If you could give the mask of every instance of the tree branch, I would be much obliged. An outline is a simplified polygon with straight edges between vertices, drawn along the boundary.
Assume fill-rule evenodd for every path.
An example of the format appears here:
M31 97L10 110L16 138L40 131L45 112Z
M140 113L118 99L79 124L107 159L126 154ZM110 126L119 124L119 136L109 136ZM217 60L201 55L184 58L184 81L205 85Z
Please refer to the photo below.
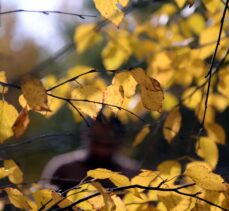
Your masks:
M130 189L137 188L145 190L152 190L166 192L174 192L181 195L186 196L197 199L206 203L210 205L222 209L220 210L228 211L228 209L222 207L212 202L198 196L201 193L199 192L192 194L186 193L179 190L194 186L195 184L196 183L192 183L190 184L183 185L175 188L167 188L155 187L151 187L139 185L132 185L114 188L108 189L107 192L109 193L113 193L121 191ZM56 210L54 211L66 210L70 210L76 205L95 197L101 195L101 192L97 192L95 193L80 199L67 206L62 208L52 209L56 204L57 206L59 202L58 202L48 209Z
M201 125L199 132L199 134L201 134L204 127L205 120L207 111L208 103L209 96L210 92L211 81L213 73L213 69L215 62L216 57L218 50L218 48L220 44L221 36L223 31L223 27L226 14L228 5L229 4L229 0L227 0L225 6L224 5L224 10L222 15L220 27L217 41L214 53L211 60L211 65L209 69L208 74L205 76L208 77L207 90L205 102L205 106L202 120Z
M0 12L0 15L5 15L15 13L22 13L20 12L27 13L40 13L45 15L56 14L66 15L80 17L78 18L85 19L86 17L93 18L97 16L95 15L81 14L69 12L59 11L42 10L33 10L19 9L15 9L17 10L12 10Z

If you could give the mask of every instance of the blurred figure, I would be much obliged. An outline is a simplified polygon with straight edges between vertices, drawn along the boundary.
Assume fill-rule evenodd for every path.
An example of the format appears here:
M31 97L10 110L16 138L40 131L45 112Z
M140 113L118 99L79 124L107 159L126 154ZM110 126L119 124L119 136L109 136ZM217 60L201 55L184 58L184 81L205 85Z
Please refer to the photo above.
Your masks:
M123 126L119 119L113 116L108 119L103 116L105 115L99 114L97 118L91 125L89 128L85 128L82 132L83 141L87 143L87 148L82 150L78 150L55 157L48 163L43 172L42 178L50 178L49 184L56 186L62 191L66 190L78 184L82 179L86 177L87 171L92 169L99 168L105 168L114 171L119 172L125 175L130 178L136 174L138 169L138 164L133 160L124 156L119 154L118 152L121 146L124 137L125 131ZM111 187L111 183L108 181L102 181L102 184L106 187Z

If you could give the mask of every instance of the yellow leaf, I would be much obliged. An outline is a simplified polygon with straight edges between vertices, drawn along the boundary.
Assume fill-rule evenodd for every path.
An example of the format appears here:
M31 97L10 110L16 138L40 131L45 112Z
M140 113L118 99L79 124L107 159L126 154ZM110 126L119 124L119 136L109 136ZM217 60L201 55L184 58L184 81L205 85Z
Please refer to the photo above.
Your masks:
M97 103L93 103L95 102L99 102L102 103L102 101L103 95L101 91L94 86L93 85L89 85L87 86L76 88L72 91L71 96L72 99L83 100L89 101L93 101L93 102L77 101L72 101L72 102L77 109L81 112L88 115L92 118L96 118L96 117L98 113L102 107L102 105Z
M132 70L131 73L134 79L137 81L141 88L141 97L144 107L152 111L156 111L161 112L162 110L162 106L164 98L163 90L162 89L159 82L155 79L148 76L146 74L143 69L139 68L136 68Z
M135 147L142 143L142 142L145 138L150 132L151 130L150 131L150 127L151 126L147 125L143 127L138 133L135 137L135 139L133 143L133 147Z
M104 100L103 102L107 104L115 105L119 107L121 107L123 103L123 99L124 100L122 87L118 85L111 85L107 87L104 93ZM111 106L110 108L111 108L113 112L118 112L119 110L120 109Z
M0 71L0 82L4 82L7 83L6 76L4 71ZM7 87L3 87L0 83L0 94L3 94L7 92L8 90L8 88Z
M35 203L38 209L47 210L51 207L58 202L59 202L58 205L60 208L70 205L72 202L66 198L64 200L63 198L60 194L50 189L40 189L33 193L33 198L34 196Z
M180 109L173 109L168 115L164 123L163 128L163 133L166 140L167 140L170 144L175 136L176 136L180 129L181 123L182 118L180 113L179 110Z
M0 179L1 179L9 175L10 171L9 170L4 168L5 167L1 167L0 170Z
M161 163L157 166L157 168L160 173L160 177L165 180L166 179L170 179L179 175L180 175L181 171L181 166L179 162L172 160L167 160L169 161L165 161ZM175 180L170 181L173 183ZM168 182L165 183L168 184Z
M184 98L184 102L183 102L185 106L191 109L195 109L199 104L201 102L202 94L200 90L196 90L196 87L191 87L187 89L186 89L183 94L182 97L183 100Z
M105 67L109 70L114 70L118 68L125 62L126 62L131 54L131 48L128 35L125 31L121 31L115 36L117 37L112 38L104 48L103 47L102 54L102 59Z
M96 25L94 24L82 24L76 28L74 36L74 40L76 44L76 49L78 53L82 53L86 51L88 48L97 43L101 40L101 39L100 35L96 32Z
M75 202L76 201L86 197L98 191L96 189L92 184L82 184L84 185L80 185L77 189L75 189L68 191L67 195L67 199L71 201L71 202ZM93 209L94 203L92 202L94 202L93 198L78 204L74 207L73 208L80 208L82 210L95 210ZM98 199L96 196L97 203L99 203L98 207L99 206L101 208L100 204L104 201L98 201Z
M23 195L18 189L14 188L5 188L5 190L8 196L10 202L16 207L23 210L27 210L31 209L31 208L28 203L26 199Z
M16 109L11 105L9 104L5 101L0 100L0 143L2 143L8 138L12 136L13 136L13 134L12 127L18 115L18 113Z
M10 171L9 175L8 176L10 181L15 184L21 184L23 181L23 174L21 170L17 164L12 160L4 160L4 167Z
M204 18L201 14L197 13L194 13L194 14L188 17L187 22L188 25L193 32L198 35L201 33L205 26L205 22Z
M226 185L224 184L224 180L220 175L214 174L215 173L211 172L211 168L199 163L193 163L188 164L184 173L184 175L188 176L189 177L200 187L206 190L222 192L220 191L226 191L227 189Z
M117 186L125 186L130 184L130 182L128 178L127 177L116 172L113 172L109 170L101 168L96 168L98 169L90 170L87 172L87 176L91 177L95 179L108 179Z
M78 75L84 74L85 73L89 71L94 69L94 68L90 66L77 65L71 68L67 71L68 78L72 78ZM98 73L97 72L93 72L93 73L86 74L78 78L77 79L77 83L78 81L81 85L85 85L86 82L91 82L96 80L96 76L98 76Z
M203 0L203 2L205 6L209 11L213 13L214 12L215 12L220 4L220 1L218 0Z
M109 211L110 211L114 210L115 206L113 199L111 197L103 187L100 183L96 182L92 182L92 184L101 194L102 195L106 210Z
M205 125L209 138L211 138L215 143L220 144L225 144L226 135L224 130L222 126L216 123L208 123L207 125L206 123L206 127Z
M203 45L202 49L198 49L199 51L199 58L204 59L205 59L210 56L214 52L216 43L218 36L219 32L219 28L217 25L213 26L203 29L199 37L199 45ZM225 46L226 42L225 41L227 40L222 40L220 44L220 48L223 48L221 47ZM223 30L222 35L223 36L225 36L225 32ZM221 3L217 0L216 0L219 4ZM205 44L207 45L205 46L204 46Z
M111 197L115 205L115 211L126 211L127 210L125 205L122 199L119 197L115 195L112 195Z
M30 118L29 118L27 106L26 107L22 109L19 115L14 123L13 127L12 127L15 137L17 138L23 135L23 134L27 128L30 122Z
M211 138L207 137L201 137L197 143L196 144L196 151L197 155L198 155L206 161L212 168L213 169L215 168L218 161L219 157L218 149L216 144Z
M121 72L116 74L113 78L112 80L112 84L116 85L121 86L123 87L124 95L124 96L128 98L132 97L135 93L137 83L136 82L132 76L131 76L130 72L124 71L126 72Z
M30 107L31 108L35 111L50 111L50 110L47 103L48 102L47 99L46 91L40 80L36 77L30 74L26 74L21 80L21 87L23 95L26 100L26 101Z
M119 9L118 4L120 4L124 7L126 7L128 3L128 0L105 0L107 1L101 0L94 0L95 5L96 7L102 15L104 17L109 20L118 27L124 17L124 13Z
M141 169L141 173L140 173L136 176L131 179L131 183L132 185L139 184L140 184L144 186L150 186L151 183L155 181L159 176L160 178L159 173L159 171L153 171ZM138 191L145 191L142 189L140 190Z
M186 0L175 0L177 4L180 8L182 8L186 2Z
M164 105L163 106L165 111L170 111L174 106L178 104L178 100L177 100L176 96L171 93L167 92L165 92L164 103Z

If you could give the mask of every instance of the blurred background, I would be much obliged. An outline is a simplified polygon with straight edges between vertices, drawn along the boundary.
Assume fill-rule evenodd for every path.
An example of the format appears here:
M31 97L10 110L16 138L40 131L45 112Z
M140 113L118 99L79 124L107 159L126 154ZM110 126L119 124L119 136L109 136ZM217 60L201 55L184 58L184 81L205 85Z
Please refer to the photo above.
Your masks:
M73 40L75 29L80 23L94 23L100 20L101 17L95 9L92 1L78 0L52 0L48 1L40 0L1 0L1 12L5 11L22 9L27 10L64 11L81 14L95 15L97 17L89 17L82 19L76 16L72 16L57 14L52 14L46 15L41 13L19 12L2 15L0 17L0 70L6 71L8 82L16 84L19 84L20 76L28 72L34 72L41 78L52 74L59 78L65 77L68 70L78 65L90 66L104 71L104 68L101 57L101 51L105 45L104 41L100 42L82 54L77 54ZM25 144L14 147L1 150L0 154L3 159L13 158L20 165L25 175L25 181L36 181L40 176L42 170L49 159L58 154L71 151L80 146L80 130L85 123L82 121L76 121L67 105L64 104L55 114L48 118L38 113L30 112L31 122L27 131L20 139L11 138L8 142L8 144L20 142L35 139L32 143ZM142 168L146 168L155 169L158 163L167 159L177 159L183 161L187 157L197 158L193 149L195 149L195 141L191 138L186 138L191 136L193 131L190 131L191 124L199 125L198 121L195 117L194 112L184 107L181 107L182 117L182 129L173 143L169 144L164 140L160 125L155 130L153 134L138 147L134 148L132 145L134 138L143 125L140 121L126 121L127 133L124 145L122 149L123 153L138 160L142 164ZM129 28L133 27L131 23L141 22L149 18L152 13L163 5L167 1L156 1L152 4L147 4L146 1L132 1L138 3L137 6L133 11L126 15L126 19L130 21ZM218 166L218 171L228 177L228 171L227 163L229 159L227 155L229 149L228 144L225 146L219 146L220 150L220 158ZM217 115L217 122L223 125L228 136L229 126L228 122L229 114L228 107L224 112ZM11 88L6 96L7 101L16 106L19 111L20 107L18 102L19 92ZM112 78L110 75L102 71L102 76L108 85ZM126 67L137 64L135 58L130 58L126 64ZM153 119L151 115L147 114L143 117L153 123L157 120ZM183 10L184 14L188 15L195 11L192 9L187 11ZM163 16L159 21L167 23L167 16ZM175 92L179 96L180 87L175 87ZM141 63L142 68L147 65L145 63ZM132 19L136 21L131 22Z

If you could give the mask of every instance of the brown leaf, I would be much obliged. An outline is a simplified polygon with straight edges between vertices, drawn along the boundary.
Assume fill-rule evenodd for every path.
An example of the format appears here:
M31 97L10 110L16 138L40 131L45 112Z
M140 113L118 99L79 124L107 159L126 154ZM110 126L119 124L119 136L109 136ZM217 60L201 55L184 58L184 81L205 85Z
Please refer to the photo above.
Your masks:
M30 118L29 118L27 106L26 107L22 109L19 115L14 123L14 126L13 124L12 129L16 138L20 137L24 133L28 126L30 122Z

